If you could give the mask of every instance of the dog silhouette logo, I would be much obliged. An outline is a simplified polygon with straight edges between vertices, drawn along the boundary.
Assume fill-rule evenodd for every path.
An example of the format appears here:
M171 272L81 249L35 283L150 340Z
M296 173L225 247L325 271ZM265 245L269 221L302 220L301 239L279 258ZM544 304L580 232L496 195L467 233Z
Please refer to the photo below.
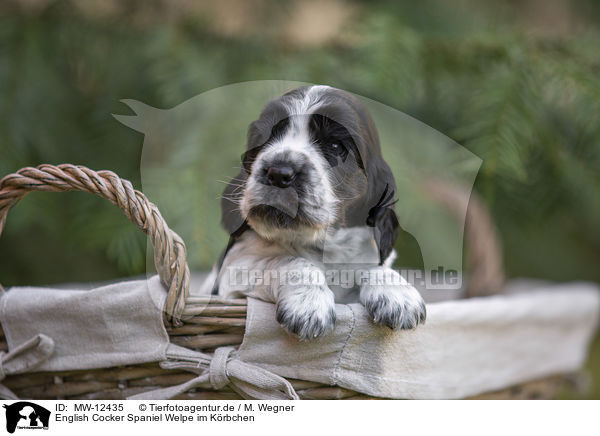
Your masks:
M17 402L10 405L4 405L6 416L6 428L9 433L14 433L16 429L48 429L50 416L51 412L43 407L31 402L21 401L23 402Z

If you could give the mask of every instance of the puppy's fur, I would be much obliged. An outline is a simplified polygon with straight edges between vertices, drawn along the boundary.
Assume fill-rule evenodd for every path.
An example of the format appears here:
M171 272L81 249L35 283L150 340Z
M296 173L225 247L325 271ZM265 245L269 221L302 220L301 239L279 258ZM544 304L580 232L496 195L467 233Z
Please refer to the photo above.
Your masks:
M361 270L363 281L354 286L360 293L360 299L375 323L394 329L410 329L425 321L425 306L420 294L391 268L395 255L393 248L399 225L393 206L396 186L391 170L382 158L378 135L373 122L363 105L353 96L340 90L324 86L309 86L296 89L268 103L258 119L249 126L247 149L242 159L243 168L225 189L222 201L222 223L231 236L228 246L208 280L215 283L213 292L221 295L246 294L276 303L278 323L304 340L317 337L331 330L335 322L334 301L342 301L349 291L328 279L336 272ZM260 280L241 284L232 279L250 271L265 273Z

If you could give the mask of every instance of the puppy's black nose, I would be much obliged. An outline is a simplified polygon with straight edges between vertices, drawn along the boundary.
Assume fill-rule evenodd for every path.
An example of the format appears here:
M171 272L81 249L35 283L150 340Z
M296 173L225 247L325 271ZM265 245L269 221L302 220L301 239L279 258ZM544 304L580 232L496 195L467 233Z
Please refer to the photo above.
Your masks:
M292 183L294 179L295 175L293 168L286 166L277 166L268 168L267 173L267 180L269 184L280 188L284 188L289 187Z

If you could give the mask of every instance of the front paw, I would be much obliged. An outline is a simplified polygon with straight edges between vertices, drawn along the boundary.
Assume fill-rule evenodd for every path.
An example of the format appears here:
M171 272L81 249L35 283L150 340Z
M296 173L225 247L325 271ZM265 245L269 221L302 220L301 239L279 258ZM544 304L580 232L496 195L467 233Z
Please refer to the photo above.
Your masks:
M307 340L316 338L330 332L333 328L336 320L334 299L331 291L325 286L320 286L311 285L307 286L302 286L284 294L277 303L276 312L277 320L287 331L296 335L301 339Z
M413 287L407 284L400 285L364 285L361 291L361 301L374 323L388 327L393 330L404 329L414 329L420 324L424 323L426 319L426 306L419 292Z

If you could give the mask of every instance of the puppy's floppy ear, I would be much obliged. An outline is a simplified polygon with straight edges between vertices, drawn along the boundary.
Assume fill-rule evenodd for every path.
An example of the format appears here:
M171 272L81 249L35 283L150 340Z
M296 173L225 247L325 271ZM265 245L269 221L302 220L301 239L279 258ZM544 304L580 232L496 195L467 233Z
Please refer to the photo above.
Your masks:
M395 192L395 182L390 169L383 159L378 159L377 168L372 171L370 175L371 190L371 199L376 198L377 200L370 208L366 222L367 225L375 228L375 239L378 247L380 259L379 265L382 265L391 253L399 232L399 224L396 213L393 208L397 200L394 200Z
M239 199L247 178L247 172L243 168L238 175L230 180L223 193L221 199L221 223L230 236L226 247L221 254L216 264L217 273L221 270L225 257L238 238L250 227L247 222L241 215L239 203ZM218 278L216 278L211 292L212 296L218 294Z

